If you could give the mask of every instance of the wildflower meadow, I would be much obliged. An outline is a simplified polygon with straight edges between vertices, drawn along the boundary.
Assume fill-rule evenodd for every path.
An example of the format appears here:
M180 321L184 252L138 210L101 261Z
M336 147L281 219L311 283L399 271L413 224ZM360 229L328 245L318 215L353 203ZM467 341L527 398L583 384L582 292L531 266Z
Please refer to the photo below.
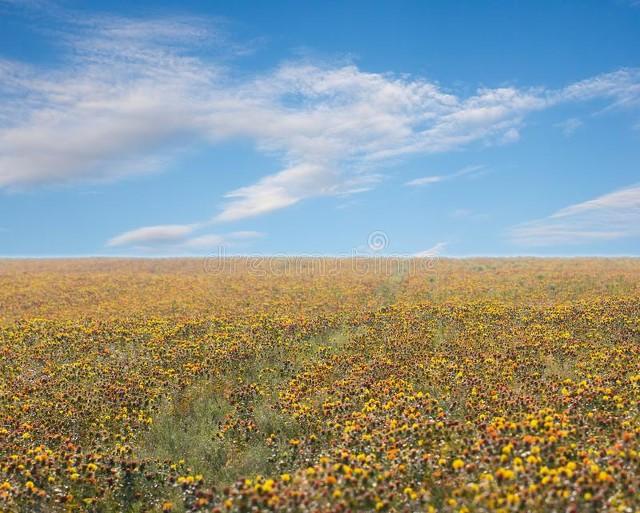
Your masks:
M276 272L264 262L236 261L232 267L214 269L201 260L104 260L0 261L0 512L260 512L371 512L634 512L640 509L640 262L633 259L441 259L432 266L400 266L389 272L355 267L347 260L335 262L331 272L311 261Z

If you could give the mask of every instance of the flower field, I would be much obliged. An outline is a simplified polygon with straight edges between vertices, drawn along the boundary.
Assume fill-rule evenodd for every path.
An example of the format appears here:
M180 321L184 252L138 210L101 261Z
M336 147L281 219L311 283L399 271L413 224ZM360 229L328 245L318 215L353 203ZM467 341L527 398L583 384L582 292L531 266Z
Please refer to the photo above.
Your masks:
M267 511L530 512L640 512L640 261L632 259L477 259L441 260L428 267L406 262L366 269L349 261L264 262L238 261L223 269L195 260L157 260L0 261L0 512L94 511L99 512L190 511L240 512Z

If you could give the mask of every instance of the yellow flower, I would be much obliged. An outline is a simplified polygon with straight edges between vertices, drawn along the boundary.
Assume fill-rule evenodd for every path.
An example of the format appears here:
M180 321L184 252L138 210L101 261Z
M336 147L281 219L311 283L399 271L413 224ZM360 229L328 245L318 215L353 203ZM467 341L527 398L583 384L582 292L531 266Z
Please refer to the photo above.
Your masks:
M452 466L454 470L458 470L463 468L465 464L463 460L461 459L455 459L452 464Z
M273 489L274 482L272 479L268 479L263 483L262 487L264 491L268 493L272 491Z
M515 474L513 470L506 468L499 468L496 472L496 477L501 478L505 480L510 480L514 478Z

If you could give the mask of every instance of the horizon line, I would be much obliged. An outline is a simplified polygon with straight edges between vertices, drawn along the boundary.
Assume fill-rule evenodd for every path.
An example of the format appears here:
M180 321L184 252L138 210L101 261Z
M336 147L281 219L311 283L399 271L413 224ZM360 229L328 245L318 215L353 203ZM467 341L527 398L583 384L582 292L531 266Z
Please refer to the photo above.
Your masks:
M30 261L47 260L89 260L93 259L110 260L183 260L216 259L253 258L289 259L293 258L316 259L398 259L412 260L427 259L444 259L457 260L489 258L494 259L634 259L640 259L640 255L626 254L605 255L601 254L560 254L552 255L530 254L481 254L459 255L425 255L427 256L400 254L358 254L354 255L336 254L322 254L294 253L290 254L272 253L266 254L203 255L151 255L147 256L131 255L46 255L35 256L31 255L10 256L0 255L0 261L15 261L26 260Z

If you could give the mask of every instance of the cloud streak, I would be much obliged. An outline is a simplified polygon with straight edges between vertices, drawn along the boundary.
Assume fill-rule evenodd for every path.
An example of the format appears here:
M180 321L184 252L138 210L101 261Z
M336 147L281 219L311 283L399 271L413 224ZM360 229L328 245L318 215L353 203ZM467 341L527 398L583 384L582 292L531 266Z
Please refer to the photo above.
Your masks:
M467 166L454 173L447 175L432 175L418 178L405 182L405 186L414 187L418 187L455 179L463 176L467 176L471 177L475 176L479 176L485 173L485 166L481 165L470 165L472 166Z
M571 137L584 123L580 119L576 118L570 118L560 123L556 124L557 127L561 129L563 133L566 137Z
M126 232L113 238L108 241L107 246L112 247L136 245L169 245L183 242L196 228L196 225L159 225L140 228Z
M223 234L207 233L195 236L196 232L206 228L206 225L196 224L187 224L185 225L159 225L140 228L129 231L112 238L107 243L107 247L114 248L122 247L142 250L187 251L196 251L222 247L228 247L263 236L263 234L255 231L239 231Z
M640 236L640 185L634 185L623 189L603 195L594 199L573 205L562 209L546 218L525 223L515 227L510 232L510 236L513 241L522 245L531 246L544 246L568 244L576 244L588 242L613 240L629 237Z
M448 245L448 242L439 242L430 248L416 253L411 256L418 258L435 258L441 256L445 251Z

